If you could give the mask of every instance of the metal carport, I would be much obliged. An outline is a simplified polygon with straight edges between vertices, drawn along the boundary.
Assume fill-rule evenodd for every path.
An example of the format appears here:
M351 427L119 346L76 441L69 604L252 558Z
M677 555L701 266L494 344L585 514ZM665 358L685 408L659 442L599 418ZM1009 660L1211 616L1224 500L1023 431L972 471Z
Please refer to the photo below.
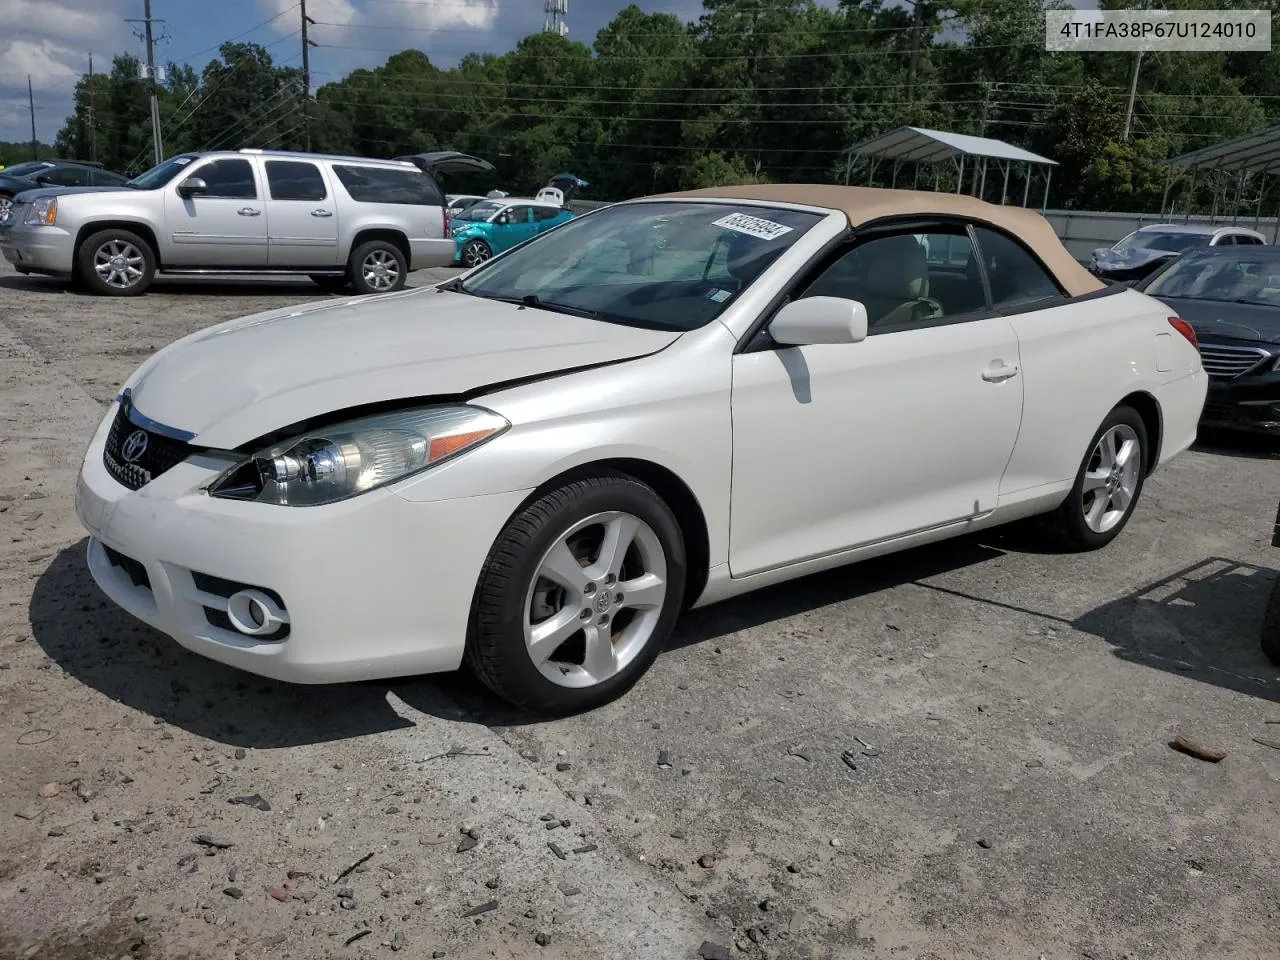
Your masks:
M1237 138L1186 153L1163 161L1168 170L1160 214L1173 213L1170 191L1184 175L1189 174L1187 217L1191 215L1196 178L1201 171L1211 176L1223 172L1235 174L1227 186L1234 182L1235 190L1231 208L1233 225L1238 221L1241 195L1249 178L1258 174L1258 187L1255 220L1261 219L1267 175L1272 170L1280 170L1280 125L1274 125ZM1217 217L1219 183L1214 182L1212 219Z
M1046 208L1055 161L999 140L911 126L903 126L848 148L844 181L848 185L855 165L863 158L869 161L868 180L873 177L881 162L892 161L891 186L896 187L899 174L904 164L914 164L917 187L921 165L953 163L957 170L956 193L962 192L966 161L972 157L980 182L976 195L984 196L988 161L995 161L998 170L1003 173L1002 204L1007 200L1010 174L1016 166L1022 170L1024 181L1023 207L1027 205L1034 172L1043 168L1045 179L1042 211Z

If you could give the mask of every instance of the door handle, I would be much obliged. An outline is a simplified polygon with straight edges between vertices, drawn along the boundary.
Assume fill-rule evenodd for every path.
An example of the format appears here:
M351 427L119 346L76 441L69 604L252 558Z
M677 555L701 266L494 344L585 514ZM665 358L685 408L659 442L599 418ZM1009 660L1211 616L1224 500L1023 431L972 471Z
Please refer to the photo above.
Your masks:
M998 383L1010 379L1020 373L1017 364L1007 365L1001 360L995 360L982 373L982 377L986 382Z
M261 212L260 210L254 208L244 207L237 211L240 216L259 216Z
M324 209L316 209L310 212L313 217L326 218L332 216L332 212Z

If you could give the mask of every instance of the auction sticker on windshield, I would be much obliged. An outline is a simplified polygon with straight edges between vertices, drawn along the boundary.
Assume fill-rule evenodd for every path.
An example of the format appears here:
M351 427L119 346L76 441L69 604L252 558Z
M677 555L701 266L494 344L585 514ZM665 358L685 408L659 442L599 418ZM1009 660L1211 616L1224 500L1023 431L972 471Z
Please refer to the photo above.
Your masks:
M793 228L779 223L741 213L735 213L715 221L712 225L766 240L772 240L791 232Z

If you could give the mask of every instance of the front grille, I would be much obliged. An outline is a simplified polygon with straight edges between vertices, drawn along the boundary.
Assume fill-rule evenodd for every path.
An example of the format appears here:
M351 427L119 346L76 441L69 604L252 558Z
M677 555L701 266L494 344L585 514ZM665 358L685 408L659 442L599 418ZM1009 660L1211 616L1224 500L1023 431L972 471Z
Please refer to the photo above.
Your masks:
M1217 344L1200 343L1200 350L1203 367L1211 378L1221 380L1229 380L1237 378L1253 370L1267 360L1271 354L1259 348L1229 346Z
M122 554L110 547L103 544L103 550L109 562L112 566L123 570L135 587L143 587L150 590L151 586L145 566L137 560Z
M137 490L153 479L185 460L192 452L190 445L136 425L129 418L126 406L122 404L112 423L103 453L104 465L113 478L131 490ZM146 442L141 452L127 462L122 451L124 446L135 434L141 434Z

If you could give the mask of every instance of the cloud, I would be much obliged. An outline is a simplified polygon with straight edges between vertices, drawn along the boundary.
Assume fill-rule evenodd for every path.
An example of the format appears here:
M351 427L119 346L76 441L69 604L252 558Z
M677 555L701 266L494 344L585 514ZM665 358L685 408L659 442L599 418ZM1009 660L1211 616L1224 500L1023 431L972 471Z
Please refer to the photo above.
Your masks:
M71 64L82 56L78 52L47 39L41 40L15 39L0 47L0 84L11 85L23 85L29 76L34 87L42 90L61 87L73 86L81 71Z
M68 41L99 39L113 35L122 27L127 7L118 0L99 0L93 3L82 0L0 0L0 22L13 34Z

